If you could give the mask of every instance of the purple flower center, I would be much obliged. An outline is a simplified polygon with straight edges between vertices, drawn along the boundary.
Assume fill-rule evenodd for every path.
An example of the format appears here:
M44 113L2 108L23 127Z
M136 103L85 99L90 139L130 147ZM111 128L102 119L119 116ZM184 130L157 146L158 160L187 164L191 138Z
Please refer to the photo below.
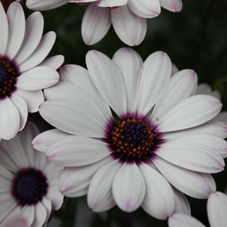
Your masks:
M109 134L109 142L113 151L114 158L120 158L123 162L128 161L136 161L134 162L144 161L152 156L155 148L161 141L157 139L157 135L152 129L149 124L142 120L132 119L126 119L121 121L120 121L115 125L112 128Z
M39 201L41 201L43 197L47 194L48 189L48 185L46 176L42 173L42 171L34 169L35 168L26 168L19 170L13 181L12 188L12 194L15 199L19 205L23 206L26 205L31 205L35 204Z
M9 60L5 57L0 57L0 99L2 99L6 97L6 96L10 96L11 93L16 89L15 85L16 83L16 79L19 75L19 73L15 63L14 62Z

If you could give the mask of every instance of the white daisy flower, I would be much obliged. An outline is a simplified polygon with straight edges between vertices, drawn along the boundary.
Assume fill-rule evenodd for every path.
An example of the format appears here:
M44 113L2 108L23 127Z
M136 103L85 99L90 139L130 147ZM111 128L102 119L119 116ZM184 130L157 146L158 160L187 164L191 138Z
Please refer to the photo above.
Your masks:
M208 199L207 206L207 210L209 222L211 227L226 227L227 225L227 215L226 217L227 211L227 196L223 193L217 191L211 194ZM169 227L205 227L205 225L204 225L193 217L184 214L180 214L176 213L178 214L174 214L168 219L168 223Z
M28 112L38 112L38 107L44 100L43 94L41 90L57 83L59 79L59 76L56 70L62 64L64 60L63 56L55 56L44 61L43 61L51 49L56 39L56 34L53 32L49 32L42 37L43 28L44 24L43 17L39 12L32 13L26 21L23 10L20 4L16 2L11 4L6 14L0 1L0 32L1 36L0 45L0 137L6 140L11 139L15 136L17 132L23 129L27 120Z
M73 3L83 4L90 3L85 12L82 23L82 37L84 41L87 45L92 45L98 42L105 36L109 29L112 24L115 31L121 40L128 45L131 46L139 45L143 40L146 34L147 26L146 19L151 18L158 16L161 12L161 7L173 12L177 12L181 11L182 7L182 0L111 0L40 0L27 0L26 4L28 8L35 10L45 10L55 8L68 2Z
M53 210L56 210L60 208L63 202L63 195L59 192L57 183L60 172L61 173L62 169L51 163L46 159L45 155L35 150L31 145L32 139L39 134L38 130L32 123L28 123L27 127L16 136L13 140L0 142L0 221L0 225L3 226L15 216L20 215L25 216L28 226L37 227L43 226L48 221L52 214Z
M212 91L211 87L207 84L203 83L201 84L199 84L197 90L196 94L205 94L213 96L220 100L221 100L221 96L220 92L215 90L216 91ZM221 111L223 112L219 113L215 119L223 122L226 124L227 124L227 111Z
M214 180L210 174L222 171L224 167L223 157L227 156L227 144L223 139L227 134L227 127L224 123L211 120L220 112L222 104L218 99L207 95L194 95L197 88L197 74L191 70L181 70L171 78L172 66L171 61L166 53L159 51L151 54L143 64L141 57L133 50L129 48L122 48L116 52L112 60L98 51L89 51L86 57L87 70L77 65L66 65L60 69L61 80L57 85L45 90L44 94L47 100L41 105L39 110L42 117L48 122L57 128L43 133L33 140L33 146L38 150L46 152L46 156L51 162L65 167L59 179L59 187L64 196L75 197L87 194L88 205L94 211L99 212L107 210L117 204L119 208L126 212L132 212L140 206L148 213L158 219L165 219L171 215L175 208L175 200L173 191L170 184L183 193L195 198L207 198L216 188ZM178 208L182 210L186 209L185 213L189 212L187 208ZM184 197L177 200L184 201ZM186 201L184 207L188 206Z

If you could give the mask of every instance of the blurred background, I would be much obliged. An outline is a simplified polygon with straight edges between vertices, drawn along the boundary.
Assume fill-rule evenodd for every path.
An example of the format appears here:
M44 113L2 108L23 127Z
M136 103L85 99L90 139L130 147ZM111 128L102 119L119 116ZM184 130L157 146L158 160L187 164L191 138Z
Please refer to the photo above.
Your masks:
M193 69L198 73L199 83L206 83L210 85L213 90L217 90L221 93L223 105L223 110L227 110L227 4L227 0L221 0L217 1L211 0L183 0L183 10L179 13L172 13L164 9L159 17L148 20L148 30L144 41L138 46L133 48L142 56L143 60L154 51L161 50L165 51L170 57L172 61L180 70L189 68ZM85 67L85 54L91 49L99 50L112 58L116 50L125 46L116 35L112 27L104 39L97 44L92 46L86 46L83 42L81 35L81 22L86 6L80 6L72 3L53 10L43 12L45 23L44 33L52 30L56 32L57 36L56 42L49 56L60 54L65 55L65 64L77 64ZM107 212L99 213L93 213L87 206L86 197L80 197L82 198L66 199L63 208L53 214L53 218L48 225L48 227L129 227L137 226L148 227L162 227L167 226L167 222L154 219L140 208L135 212L128 214L123 212L116 207ZM192 214L207 226L209 226L207 219L206 208L206 200L200 200L188 198L191 205ZM224 191L227 184L227 169L221 173L214 175L217 185L217 190ZM29 119L37 125L41 132L51 128L37 113L29 115ZM33 12L25 8L26 16Z

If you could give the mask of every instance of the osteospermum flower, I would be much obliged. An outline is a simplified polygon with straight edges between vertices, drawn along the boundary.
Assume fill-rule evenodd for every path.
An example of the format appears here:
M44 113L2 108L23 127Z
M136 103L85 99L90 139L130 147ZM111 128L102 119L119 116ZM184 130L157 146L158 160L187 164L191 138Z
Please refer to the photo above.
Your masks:
M220 92L215 90L216 91L212 91L211 87L207 84L199 84L197 90L196 94L205 94L210 95L216 97L216 98L221 100L221 96ZM226 124L227 124L227 111L221 111L223 112L219 113L215 119L223 122Z
M215 183L210 173L216 173L222 171L224 167L223 159L227 154L225 138L227 133L227 126L223 123L211 120L219 113L222 105L218 99L205 95L194 95L197 88L197 74L192 70L183 70L171 77L172 71L172 64L167 54L159 51L151 54L143 64L141 57L134 50L127 48L122 48L116 52L112 60L98 51L89 51L86 57L87 70L77 65L67 65L60 69L61 80L57 85L45 90L46 101L40 107L39 112L44 119L57 128L43 133L32 141L35 148L46 153L47 158L52 162L65 167L59 181L59 190L68 197L75 197L88 194L88 204L91 209L98 212L110 209L116 204L125 212L132 212L140 206L151 215L159 219L164 219L171 215L175 207L174 194L170 184L174 186L179 191L195 198L207 198L215 189ZM182 198L177 201L185 200Z
M8 222L13 221L12 218L18 215L23 215L26 219L27 226L38 227L43 226L49 219L52 214L53 210L56 210L60 208L63 202L63 195L59 192L57 184L59 175L62 169L52 164L46 159L45 155L35 150L31 145L32 139L39 134L37 129L33 124L28 123L27 127L14 138L13 140L0 142L0 187L0 225L3 226Z
M82 35L84 42L88 45L92 45L98 42L105 36L109 29L112 24L115 31L121 40L128 45L132 46L140 44L143 40L146 34L147 26L146 19L155 17L159 15L161 11L161 7L173 12L177 12L181 11L182 7L182 0L117 0L70 0L27 0L26 4L28 8L35 10L45 10L57 7L64 4L68 2L73 3L77 3L81 4L90 3L85 12L82 23Z
M227 215L226 217L227 209L227 196L223 193L217 191L211 194L208 199L207 206L207 210L209 222L211 227L226 227L227 225ZM168 223L169 227L206 227L203 224L194 218L190 216L184 214L180 214L176 213L169 218Z
M1 36L0 45L0 137L6 140L11 139L15 136L17 132L23 129L27 120L28 112L38 112L38 107L44 100L43 94L41 89L51 86L58 82L59 76L56 70L63 62L63 56L55 56L44 61L43 61L51 49L56 39L56 34L53 32L49 32L42 37L43 28L44 24L43 17L39 12L32 13L25 22L24 12L20 4L16 2L11 4L6 14L0 1L0 32Z

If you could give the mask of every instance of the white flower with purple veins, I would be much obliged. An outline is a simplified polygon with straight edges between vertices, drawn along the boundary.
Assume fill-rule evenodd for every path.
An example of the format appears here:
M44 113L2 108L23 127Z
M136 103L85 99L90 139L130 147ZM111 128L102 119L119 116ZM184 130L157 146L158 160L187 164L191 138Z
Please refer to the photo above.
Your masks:
M161 12L161 7L173 12L177 12L181 11L182 7L182 0L111 0L40 0L27 0L26 4L28 8L35 10L45 10L57 7L64 4L68 2L73 3L81 3L79 4L91 3L87 8L83 18L82 25L82 35L84 42L88 45L92 45L98 42L105 36L109 29L112 24L115 31L121 40L128 45L132 46L139 45L143 40L146 34L147 26L146 19L151 18L158 16Z
M59 192L58 185L58 178L62 170L63 169L51 163L46 159L45 155L35 150L31 144L32 139L39 134L37 129L33 124L28 123L27 127L16 136L13 140L0 142L0 219L0 226L7 226L7 223L12 223L16 217L22 216L20 219L23 224L27 226L38 227L42 226L47 223L52 214L53 210L56 210L60 208L63 202L63 195ZM23 222L23 216L27 218Z
M207 84L199 84L197 90L196 94L205 94L213 96L220 100L221 100L221 96L220 92L215 90L216 91L212 91L211 87ZM215 119L223 122L226 124L227 124L227 111L221 111L223 112L219 113Z
M0 80L0 138L7 140L11 139L15 136L17 132L23 129L27 121L28 112L38 112L38 106L45 100L41 89L51 86L57 83L59 79L59 74L55 71L62 64L64 60L63 56L55 56L44 61L43 61L51 49L56 39L56 34L53 32L49 32L42 37L43 28L44 24L43 17L39 12L32 13L26 21L23 10L20 4L16 2L11 4L6 14L4 10L1 1L0 4Z
M181 192L195 198L207 198L216 188L214 180L210 174L222 171L224 167L223 157L227 157L227 143L223 140L227 135L227 127L224 123L212 120L221 110L222 104L218 99L207 95L195 95L197 87L197 74L192 70L183 70L171 77L172 71L171 61L166 53L160 51L151 54L143 64L141 57L133 50L129 48L122 48L116 52L112 60L98 51L89 51L86 57L87 70L77 65L65 65L60 71L61 80L56 86L46 89L44 93L47 100L41 105L39 110L42 117L48 122L57 128L43 133L33 140L33 146L38 150L46 152L46 156L51 162L65 167L59 179L59 189L65 196L74 197L88 194L88 205L94 211L99 212L107 210L117 204L119 208L126 212L132 212L140 206L148 213L158 219L165 219L172 215L174 209L186 213L190 213L187 203ZM177 189L172 189L171 185Z
M209 222L211 227L226 227L227 225L227 215L226 217L227 209L227 196L223 193L216 191L209 196L207 203L207 210ZM204 227L206 226L194 218L190 216L183 214L176 213L171 216L168 221L168 226L171 227Z

